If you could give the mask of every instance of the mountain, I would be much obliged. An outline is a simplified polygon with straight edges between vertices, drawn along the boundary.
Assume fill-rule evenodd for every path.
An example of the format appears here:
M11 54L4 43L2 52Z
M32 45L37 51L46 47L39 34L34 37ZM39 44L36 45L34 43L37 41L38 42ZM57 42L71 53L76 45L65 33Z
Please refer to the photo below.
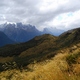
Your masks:
M54 36L50 34L46 34L34 37L34 38L26 42L22 43L7 45L0 48L0 79L2 80L6 79L5 80L9 79L10 80L42 80L73 80L79 80L80 78L80 35L80 28L75 28L77 29L74 29L67 31L63 33L59 36Z
M11 61L15 61L18 66L21 67L19 66L24 66L28 65L28 64L33 62L34 61L38 61L36 62L43 61L50 58L56 56L59 51L60 53L65 51L61 51L63 50L67 51L65 50L68 49L68 51L71 50L67 48L70 48L71 46L78 45L76 44L80 43L80 35L79 37L80 32L80 28L76 28L78 29L74 29L70 31L68 31L64 33L63 33L58 37L48 34L46 34L39 36L34 37L34 38L27 42L23 43L16 44L10 45L5 46L0 48L0 56L2 57L10 57L10 59L7 59L6 62ZM0 61L1 63L6 60L2 60L4 61ZM4 59L6 58L2 58Z
M65 46L69 46L73 44L78 44L76 43L80 42L80 34L79 36L80 32L80 28L76 28L76 29L69 30L65 32L60 35L57 41L57 43L60 42L58 43L64 47Z
M13 62L11 63L15 62L17 62L15 63L19 66L17 67L25 66L34 61L34 60L39 61L45 60L46 59L51 56L54 56L55 54L54 52L52 55L51 51L52 53L55 49L54 44L55 39L56 39L58 38L54 36L49 34L44 34L46 35L38 36L27 42L23 43L16 44L10 45L5 46L0 48L0 57L1 55L0 62L1 63L0 68L0 70L4 70L5 69L1 67L3 65L4 65L5 62ZM53 48L54 46L54 50ZM51 54L48 54L49 53Z
M0 79L3 80L22 80L80 80L80 28L76 28L76 29L69 30L65 32L58 36L50 35L53 33L49 34L45 34L38 36L35 37L28 41L23 43L11 44L1 47L0 48ZM6 28L8 28L7 30L13 31L14 33L15 29L17 33L18 29L21 33L23 33L25 29L25 34L27 30L27 32L30 32L35 31L36 33L35 27L30 27L30 25L26 27L25 28L26 24L23 28L22 25L24 25L20 23L18 24L8 24L8 27L4 26L5 28L2 26L1 30L6 32ZM10 40L9 37L7 40L7 38L5 39L4 35L7 36L2 32L0 32L0 40L2 40L1 44L3 41L6 42ZM49 31L46 28L45 33ZM5 40L7 41L4 41Z
M2 32L0 30L0 47L8 44L12 44L15 43L15 42L8 38L7 35L6 35Z
M0 48L0 56L6 57L6 56L14 56L14 55L20 55L22 52L28 50L28 49L33 48L35 49L34 47L37 47L41 45L41 49L43 50L42 47L46 49L47 48L47 46L45 47L46 43L47 43L48 47L51 47L49 45L51 45L56 38L58 38L54 36L49 34L44 34L45 35L37 36L30 40L30 41L24 43L18 43L18 44L8 45ZM3 49L5 50L3 51ZM29 53L30 55L31 53ZM35 51L36 52L37 50ZM47 42L45 43L45 42ZM48 45L48 44L50 44Z
M13 24L9 23L8 24L6 23L2 25L1 26L0 30L6 34L9 38L17 42L25 42L29 40L38 35L41 35L41 32L34 27L36 26L29 25L31 24L25 25L21 23L15 23L17 24L11 23Z
M37 36L44 34L51 34L57 36L61 34L61 33L65 31L59 29L53 28L44 28L44 30L42 31L38 31L40 30L36 29L36 27L29 24L27 25L20 23L6 23L1 25L0 26L0 31L4 32L8 37L14 41L19 42L24 42L28 41L34 37Z
M64 32L66 31L58 29L55 27L56 28L52 27L48 27L50 28L44 28L43 33L47 34L51 34L57 36L58 36Z
M37 36L27 42L23 43L21 43L10 45L5 46L1 48L0 49L0 56L8 56L19 55L23 54L21 55L25 54L26 55L29 53L30 54L33 53L31 54L35 53L33 54L37 53L35 54L41 53L43 56L43 52L45 54L46 52L46 54L50 52L48 51L52 52L57 50L58 47L58 49L61 48L68 47L68 46L79 43L80 41L80 35L79 37L80 32L80 28L76 28L78 29L74 29L61 34L59 37L54 36L49 34L45 34L40 36ZM38 51L39 49L39 53ZM28 50L28 53L27 52Z

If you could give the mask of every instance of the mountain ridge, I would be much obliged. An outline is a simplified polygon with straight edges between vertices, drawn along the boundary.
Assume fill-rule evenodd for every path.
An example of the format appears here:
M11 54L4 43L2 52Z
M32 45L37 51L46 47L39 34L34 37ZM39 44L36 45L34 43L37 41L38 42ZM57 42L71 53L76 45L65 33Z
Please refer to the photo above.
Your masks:
M17 43L13 41L14 40L9 39L7 35L0 31L0 47L5 45L12 44Z
M65 46L70 46L72 44L78 44L76 43L80 42L80 35L79 37L80 32L80 28L76 28L65 32L60 35L58 40L56 41L59 41L63 46L67 45ZM64 43L65 43L65 44L64 45Z
M0 26L0 31L4 32L8 37L14 41L19 42L24 42L28 41L36 36L38 36L44 34L51 34L56 36L57 34L57 36L63 32L65 31L59 29L53 28L44 28L44 30L43 31L39 31L35 26L29 24L15 23L6 23L1 25L0 24L1 28Z

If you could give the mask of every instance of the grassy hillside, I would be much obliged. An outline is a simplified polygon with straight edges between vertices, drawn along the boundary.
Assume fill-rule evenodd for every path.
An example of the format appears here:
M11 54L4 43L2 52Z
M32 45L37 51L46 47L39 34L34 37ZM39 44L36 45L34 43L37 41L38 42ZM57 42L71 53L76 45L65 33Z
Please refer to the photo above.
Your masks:
M46 35L38 36L34 38L28 42L19 44L11 45L10 45L0 48L0 52L1 58L0 57L1 60L0 61L1 65L0 64L1 70L5 70L4 69L2 66L3 64L4 66L6 61L9 65L10 62L12 66L14 61L15 63L16 61L16 63L18 67L25 66L29 64L34 62L35 60L37 62L47 59L47 57L51 54L47 54L50 52L56 49L52 49L54 42L57 38L57 37L47 34ZM54 55L53 53L52 55Z
M63 33L63 34L60 35L57 41L57 43L63 47L70 46L72 45L80 42L80 28L75 28L77 29L73 29Z
M4 57L18 55L22 53L22 52L28 49L36 46L40 44L45 42L46 40L46 42L50 40L51 41L52 40L53 42L56 38L57 37L47 34L46 35L38 36L27 42L23 43L16 44L10 45L5 46L0 48L0 56ZM50 41L50 43L51 43L51 42Z
M23 80L79 80L80 78L80 35L80 28L78 28L66 32L62 34L58 37L53 36L48 34L45 34L41 36L37 36L31 40L27 42L13 45L8 45L1 48L0 49L0 70L4 72L2 72L0 73L0 77L2 80L6 79L5 80Z
M67 50L64 54L59 52L55 57L53 57L50 59L45 60L41 62L35 62L30 64L26 67L25 68L25 69L20 70L18 69L8 70L0 73L0 79L3 80L80 80L80 44L76 44L79 46L72 52L67 52ZM74 47L73 45L71 48L67 48L68 51ZM65 50L66 49L62 50L65 51Z

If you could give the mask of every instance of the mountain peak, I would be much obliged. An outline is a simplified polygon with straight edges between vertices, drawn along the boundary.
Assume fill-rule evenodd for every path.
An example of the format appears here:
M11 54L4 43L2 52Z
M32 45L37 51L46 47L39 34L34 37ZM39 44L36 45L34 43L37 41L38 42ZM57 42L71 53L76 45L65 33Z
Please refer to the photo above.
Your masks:
M30 24L26 24L20 23L22 22L16 23L6 22L5 24L1 25L0 24L1 28L0 26L0 31L4 32L8 37L14 41L19 42L25 42L35 37L36 36L38 36L44 34L51 34L56 36L60 35L63 31L55 28L50 27L52 28L44 28L44 30L43 31L39 31L36 27Z

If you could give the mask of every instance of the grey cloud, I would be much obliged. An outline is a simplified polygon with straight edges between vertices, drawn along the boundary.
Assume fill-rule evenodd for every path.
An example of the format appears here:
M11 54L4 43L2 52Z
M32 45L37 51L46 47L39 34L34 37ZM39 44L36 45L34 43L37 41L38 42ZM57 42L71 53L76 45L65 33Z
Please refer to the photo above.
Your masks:
M80 20L76 20L75 22L70 24L68 27L68 29L70 29L80 27ZM71 26L72 26L72 27L71 28Z
M68 12L73 12L80 9L80 0L69 0L69 3L68 4L59 6L54 12L54 9L51 10L47 12L44 12L44 13L39 10L39 8L38 8L40 3L43 3L43 0L0 0L0 14L5 15L7 21L12 22L10 21L15 22L24 22L25 20L25 23L29 23L33 25L40 26L44 25L46 21L47 22L50 21L56 17L57 15ZM0 20L2 20L1 17Z

